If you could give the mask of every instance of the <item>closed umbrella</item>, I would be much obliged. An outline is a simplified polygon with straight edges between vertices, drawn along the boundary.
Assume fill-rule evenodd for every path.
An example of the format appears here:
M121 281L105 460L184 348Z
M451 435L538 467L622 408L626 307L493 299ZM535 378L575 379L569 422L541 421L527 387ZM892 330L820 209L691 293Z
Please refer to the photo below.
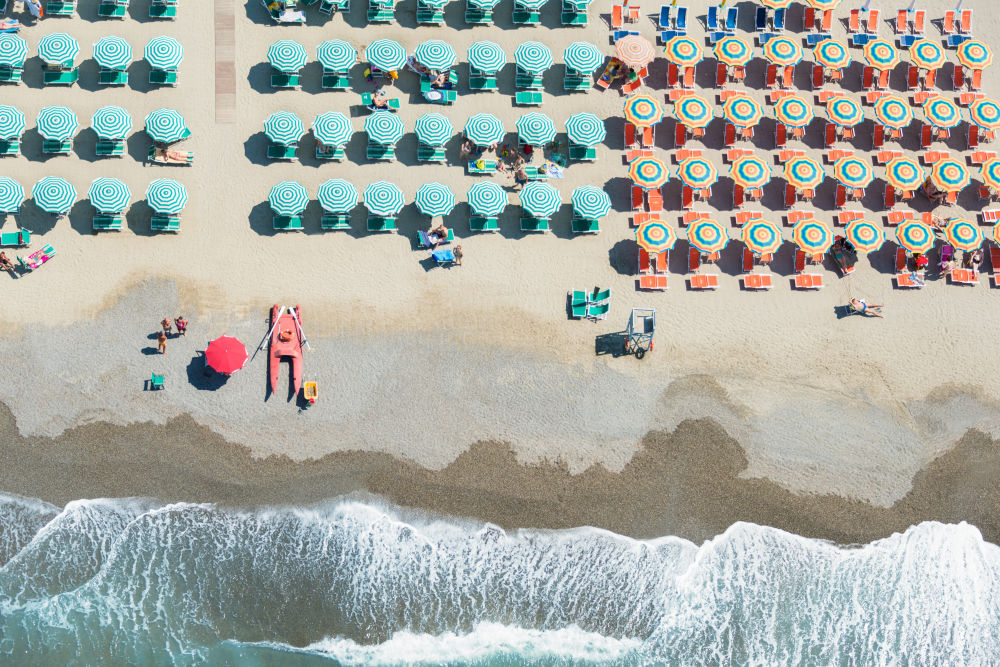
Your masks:
M144 122L146 132L154 142L171 143L187 137L190 133L186 126L183 116L174 109L162 108L154 111L147 115Z
M487 41L477 41L470 45L467 52L467 58L470 66L483 73L495 73L505 65L506 61L506 57L505 53L501 47L493 42Z
M577 145L590 147L602 143L606 136L604 121L596 115L589 113L578 113L572 115L566 120L565 127L569 141Z
M183 45L173 37L165 36L158 36L150 40L146 45L144 51L144 58L152 68L164 70L176 70L183 58Z
M663 117L663 109L657 100L650 95L641 94L627 97L624 103L624 116L627 121L638 127L648 127L659 123Z
M640 157L631 162L629 168L629 175L634 184L646 190L660 189L669 179L669 172L666 164L658 159L650 157Z
M751 59L753 54L751 46L744 41L736 37L731 36L727 36L716 42L714 49L714 55L718 61L729 66L734 66L738 67L743 66Z
M795 188L804 190L809 189L814 189L825 179L825 173L821 164L811 158L800 157L793 158L785 163L784 176L787 182Z
M493 181L480 181L471 186L467 192L467 202L474 214L490 217L496 216L503 212L507 204L507 195L503 188Z
M692 67L700 63L704 56L701 46L692 38L685 36L675 36L668 41L664 49L665 56L668 61L680 67Z
M369 44L365 50L365 56L368 62L373 66L384 71L391 71L400 69L406 63L407 57L406 51L398 42L388 39L380 39Z
M305 132L304 123L297 115L284 111L278 111L270 115L264 122L264 133L271 141L279 144L288 145L297 143Z
M499 118L491 114L480 113L474 115L468 119L464 127L464 132L466 136L470 141L479 146L491 146L498 143L503 137L505 132L503 125Z
M26 123L24 115L18 108L3 104L0 108L0 138L5 139L17 138L23 133Z
M939 189L949 192L958 192L965 188L970 182L970 176L964 164L954 159L943 159L936 162L931 169L931 180Z
M172 179L161 178L151 182L146 191L147 202L152 209L158 213L165 215L174 215L180 213L183 209L187 202L188 196L185 186L177 181Z
M718 180L718 172L715 166L707 159L698 157L685 160L679 165L677 174L681 181L690 188L699 190L711 187Z
M846 188L850 189L865 188L873 181L873 175L870 166L864 161L856 157L843 157L834 164L833 171L834 177Z
M537 218L549 218L561 207L561 197L559 191L545 183L534 181L524 186L520 193L520 205L530 215Z
M456 59L456 55L454 50L450 44L441 40L428 40L418 45L414 52L414 59L420 64L427 68L437 70L443 70L451 68L454 64Z
M749 221L743 225L741 232L743 242L750 251L758 255L771 254L777 251L784 242L781 233L781 229L774 223L758 218Z
M892 69L899 61L899 55L892 43L885 40L873 40L864 46L864 53L866 61L874 68L882 71Z
M0 213L17 213L24 199L25 195L23 188L17 180L6 176L0 178Z
M288 73L296 73L304 67L309 57L304 46L294 40L277 40L268 48L267 57L272 67L279 72Z
M962 65L975 70L981 70L990 65L992 61L992 52L989 46L983 42L978 40L968 40L959 45L957 52L957 57Z
M387 217L397 215L405 202L403 192L395 185L382 180L369 184L364 190L364 204L372 215Z
M554 140L556 133L555 125L551 118L540 112L531 112L521 116L517 121L516 126L520 143L535 146L548 144Z
M758 103L748 96L744 94L740 94L731 97L723 104L723 114L725 119L737 127L746 128L755 126L760 120L763 113L762 109Z
M673 248L677 240L677 233L669 224L658 218L651 218L640 224L636 229L635 236L637 244L647 252L656 254Z
M417 191L414 200L417 207L422 213L432 217L449 215L456 203L455 195L447 186L437 182L423 184Z
M898 244L909 252L922 254L927 252L934 247L936 240L933 230L922 222L911 218L905 220L898 225L896 229L896 239Z
M589 219L598 219L608 214L611 207L610 197L605 190L592 186L587 185L578 187L572 192L571 201L575 214L579 217Z
M248 358L245 346L236 338L228 336L222 336L209 342L204 354L206 365L218 372L228 375L236 372L244 366Z
M771 181L771 168L762 158L755 156L744 156L731 163L730 174L735 184L746 189L753 189L762 188Z
M678 122L690 128L704 128L709 124L714 117L713 107L707 100L700 96L692 94L686 96L679 100L674 104L674 115Z
M296 181L283 181L273 186L268 195L268 202L273 212L280 216L294 216L299 214L307 207L309 199L308 193L305 187Z
M32 194L35 205L45 212L57 214L65 214L71 209L77 198L77 192L73 185L63 178L55 177L44 177L35 184L32 190Z
M929 39L919 39L911 45L909 53L911 62L918 68L929 70L935 70L940 68L945 62L946 58L942 47L940 43Z
M829 120L836 125L843 127L852 127L861 122L864 118L863 110L860 104L854 99L845 95L840 95L830 99L827 103L826 109Z
M93 57L99 66L106 69L123 70L132 62L133 56L131 45L125 40L116 36L105 36L95 43L93 49Z
M916 190L924 181L926 177L925 171L916 158L903 156L893 159L886 164L886 180L888 184L895 188L906 191Z
M381 144L394 144L402 137L405 128L402 120L394 114L388 113L373 113L366 118L364 125L364 129L368 136L370 141Z
M342 146L349 142L353 132L350 120L346 115L338 112L326 112L315 117L312 127L313 135L319 143L328 146Z
M702 253L711 254L719 252L727 245L729 238L724 228L715 220L703 218L689 224L687 232L689 244Z
M40 109L36 121L36 128L43 138L51 140L64 141L75 135L78 127L78 121L76 116L68 107L58 106L51 106Z
M325 70L333 72L347 72L357 61L357 51L353 46L344 40L336 39L331 39L323 42L317 47L316 54L317 59Z
M358 196L356 188L349 182L343 179L329 179L320 185L317 194L317 198L320 205L325 211L332 213L345 213L357 206Z
M964 252L969 252L980 248L984 240L984 236L978 225L969 220L956 218L949 221L946 228L946 238L949 243L956 248Z
M43 62L50 65L57 65L72 66L75 58L79 52L79 45L75 39L64 33L52 33L39 40L37 47L38 55Z
M793 95L784 97L778 101L775 107L775 115L778 121L790 127L804 128L812 121L814 116L813 112L812 105L797 95Z
M563 60L566 67L581 73L591 74L605 62L605 54L596 46L592 43L579 41L571 43L564 51Z
M530 41L523 43L516 49L514 57L517 65L526 72L538 74L543 72L549 68L553 63L552 53L547 46L539 42Z
M120 180L112 178L96 178L89 188L88 195L92 205L96 210L102 213L119 214L128 206L131 196L129 188Z
M646 39L637 35L628 35L616 41L615 46L616 57L622 62L633 69L640 69L646 66L655 58L656 54L654 46Z
M862 219L856 219L847 225L845 232L845 237L859 253L868 253L877 251L883 244L885 240L885 236L881 227L870 221Z
M27 56L28 50L28 46L24 39L17 35L10 33L0 33L0 65L11 67L22 67Z
M831 39L825 39L815 46L813 50L813 57L815 62L827 68L838 70L850 65L852 59L846 45L838 41Z
M878 122L888 127L895 129L904 129L910 125L913 119L912 111L907 101L897 96L883 96L876 101L874 108L875 115Z
M834 239L833 231L825 224L813 218L800 219L793 228L792 233L793 242L797 244L802 251L814 255L824 253L832 246Z
M442 114L433 112L424 114L415 120L414 129L419 141L430 146L438 146L442 145L452 137L454 133L452 125L449 119Z
M789 38L783 37L774 37L769 40L763 48L764 56L771 62L779 66L792 66L797 64L803 59L803 52L800 46L796 42Z

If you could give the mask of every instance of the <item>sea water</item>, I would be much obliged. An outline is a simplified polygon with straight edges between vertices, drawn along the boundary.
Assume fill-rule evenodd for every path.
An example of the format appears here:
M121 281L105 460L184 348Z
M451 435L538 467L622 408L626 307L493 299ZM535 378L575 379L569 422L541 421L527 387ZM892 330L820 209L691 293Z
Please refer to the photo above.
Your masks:
M865 546L848 548L742 522L701 546L672 536L639 541L592 528L558 531L505 531L491 525L429 517L354 499L336 499L313 507L241 511L200 504L164 504L140 499L80 500L58 508L36 500L0 495L0 664L79 665L117 664L366 665L423 664L470 665L720 664L797 665L980 665L1000 662L1000 548L985 541L973 526L926 523Z

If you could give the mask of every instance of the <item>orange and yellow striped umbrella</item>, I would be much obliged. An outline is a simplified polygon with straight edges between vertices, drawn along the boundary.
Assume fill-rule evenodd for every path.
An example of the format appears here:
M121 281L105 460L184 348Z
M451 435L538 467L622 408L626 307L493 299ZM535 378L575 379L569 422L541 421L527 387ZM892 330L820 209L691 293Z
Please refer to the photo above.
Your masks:
M697 65L703 58L703 52L701 46L692 38L685 36L675 36L665 45L664 52L668 61L682 67L691 67Z
M886 180L892 187L907 191L916 190L924 181L926 177L926 172L915 157L897 157L886 164Z
M834 69L841 69L849 65L852 61L852 59L846 45L838 41L831 39L827 39L822 41L814 47L813 52L814 61L827 68Z
M943 159L936 162L931 169L931 180L937 187L948 192L958 192L965 188L970 183L971 178L964 164L954 159Z
M775 106L775 116L778 121L790 127L807 127L814 117L812 105L800 96L796 95L790 95L779 100Z
M946 58L940 42L934 41L927 39L921 39L913 43L909 51L911 63L919 68L929 70L935 70L940 68L945 62Z
M761 4L766 7L773 9L785 9L789 7L793 0L760 0Z
M691 94L683 97L674 104L674 116L679 123L691 128L703 128L707 126L714 117L713 108L712 104L702 97L697 95Z
M660 160L650 157L642 157L634 160L630 163L629 172L629 176L635 185L647 190L653 190L661 187L669 180L669 173L667 165Z
M1000 158L994 158L986 162L981 165L981 178L986 185L995 189L1000 190Z
M910 252L922 254L927 252L934 247L936 240L933 230L929 226L918 220L910 218L905 220L898 225L896 229L896 239L898 244Z
M744 243L750 251L758 255L774 253L785 242L781 234L781 230L775 223L758 218L748 221L743 225L741 235Z
M646 39L638 35L629 35L618 40L615 44L616 54L617 58L630 67L637 69L644 67L650 63L655 57L655 47Z
M812 254L825 253L831 246L834 240L834 235L829 226L813 218L800 219L792 230L793 240L804 252Z
M1000 245L1000 222L993 226L993 238L994 242Z
M771 171L769 165L760 157L751 155L739 158L730 165L730 176L736 184L746 189L761 188L771 181Z
M945 230L946 238L951 245L964 252L972 251L978 249L982 244L984 240L984 236L982 232L974 222L964 219L955 218L949 221Z
M796 42L788 37L772 37L765 45L763 49L764 56L773 63L780 66L785 66L796 65L802 60L803 56L802 48Z
M716 253L722 250L728 242L729 238L724 228L715 220L704 218L696 221L689 225L687 232L689 244L701 252L708 254Z
M663 117L663 110L659 102L650 95L644 94L634 95L627 98L624 104L624 116L627 121L638 127L645 127L652 126L660 122Z
M711 187L718 179L718 171L714 165L707 159L699 157L694 157L683 161L678 167L677 175L684 184L693 189L698 190Z
M993 55L990 47L983 42L978 40L967 40L958 46L957 56L961 64L971 69L978 70L984 69L991 64Z
M881 227L870 221L863 219L856 219L847 225L845 232L845 237L855 248L858 252L863 253L875 252L882 246L885 240L885 234Z
M841 0L807 0L810 6L817 10L831 10L836 8L839 4Z
M715 56L718 61L727 65L736 67L743 66L752 58L752 47L744 41L734 36L728 36L721 39L715 44L714 51Z
M731 97L723 104L723 114L726 120L738 127L746 128L755 126L760 120L763 114L762 109L758 103L745 94L739 94Z
M677 233L669 224L658 218L652 218L639 225L636 230L635 237L639 246L651 253L658 253L664 250L671 250L677 241Z
M804 157L793 158L785 163L784 174L786 181L794 187L798 189L815 189L825 178L825 173L821 164L815 160Z
M864 49L865 58L872 67L879 70L891 70L899 61L899 56L897 50L891 42L884 40L873 40L866 45Z

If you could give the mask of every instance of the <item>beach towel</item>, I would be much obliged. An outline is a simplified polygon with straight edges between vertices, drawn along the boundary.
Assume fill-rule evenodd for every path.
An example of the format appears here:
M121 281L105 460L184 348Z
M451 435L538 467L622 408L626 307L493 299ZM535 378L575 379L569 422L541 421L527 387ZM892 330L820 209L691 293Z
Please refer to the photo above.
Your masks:
M431 255L437 263L455 262L455 255L451 249L447 249L443 250L432 251Z
M548 178L564 178L564 173L561 166L553 162L547 162L540 170L547 174Z

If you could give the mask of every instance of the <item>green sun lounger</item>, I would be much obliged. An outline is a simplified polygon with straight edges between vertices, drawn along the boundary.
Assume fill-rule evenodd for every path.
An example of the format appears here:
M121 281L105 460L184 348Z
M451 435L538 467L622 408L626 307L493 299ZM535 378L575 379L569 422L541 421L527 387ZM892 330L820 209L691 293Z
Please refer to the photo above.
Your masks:
M367 19L369 23L391 23L395 21L395 5L391 3L384 5L374 4L370 1L367 12Z
M396 160L395 149L395 144L382 144L369 142L366 154L368 160L379 160L392 161Z
M327 147L322 144L317 144L315 151L315 158L319 160L325 160L342 161L346 158L345 149L343 145L331 147Z
M22 228L17 231L11 232L0 233L0 247L24 247L29 245L30 241L30 230Z
M532 216L524 216L520 218L521 231L526 232L542 232L550 230L550 222L548 218L539 218Z
M8 66L0 66L0 83L19 83L22 79L23 69L22 67Z
M537 166L525 166L524 169L526 176L529 181L537 181L546 180L548 177L548 173L539 169Z
M421 235L425 233L418 230L415 234L416 238L416 244L418 249L424 249L430 246L425 245L424 241ZM441 243L452 243L455 238L453 229L448 229L447 236L446 240Z
M157 69L153 68L149 73L148 82L153 85L177 86L178 74L176 70L167 70Z
M528 72L517 66L516 71L515 84L517 88L529 90L541 90L543 87L543 78L542 74Z
M515 94L515 103L520 106L539 106L543 104L543 93L540 91L517 91Z
M122 19L127 15L128 3L110 2L101 2L98 7L98 17L103 18L115 18Z
M21 155L20 146L20 138L12 138L5 140L0 140L0 157L15 157Z
M396 230L396 218L371 215L367 218L367 230L370 232L387 232Z
M348 73L344 72L324 72L321 81L321 87L326 90L347 90L350 86L350 79Z
M60 140L55 140L43 139L42 150L43 154L62 155L69 155L72 149L72 139Z
M492 10L486 10L467 2L465 14L465 23L475 25L493 25L493 14Z
M595 161L597 157L596 147L589 147L570 143L568 151L570 159L578 161Z
M417 152L417 162L435 162L442 163L446 161L445 146L433 146L422 143L418 143Z
M322 0L319 7L319 12L330 15L335 11L346 13L350 11L350 0L342 0L338 1L334 0Z
M345 213L324 213L321 218L321 228L327 230L348 230L351 226L351 219L349 214Z
M590 76L587 76L571 70L567 69L563 81L563 86L566 91L587 91L593 86L593 82Z
M299 231L303 230L303 223L300 216L273 216L273 229L277 231Z
M589 22L589 18L586 11L576 11L572 8L568 7L564 4L561 14L561 24L565 26L586 26Z
M598 233L600 230L599 220L573 216L571 226L573 233Z
M292 73L276 72L271 75L270 82L272 88L281 89L296 89L300 87L300 75Z
M477 166L478 160L469 160L467 163L468 175L492 175L496 173L497 167L497 162L494 160L482 160L482 166Z
M515 1L513 5L512 14L512 22L516 25L540 25L540 11L528 9L520 5Z
M49 86L52 85L68 85L70 86L78 82L79 76L79 70L74 68L66 70L52 69L45 69L43 73L43 85Z
M98 157L123 157L125 150L124 140L120 139L113 140L105 139L98 139L95 146L95 152Z
M427 25L444 25L444 13L442 9L418 6L416 13L416 19L418 24Z
M267 158L273 160L297 160L296 152L298 147L298 144L289 144L271 143L268 148L267 153Z
M98 85L111 86L125 86L128 82L128 73L124 70L120 70L102 69L99 73Z
M371 107L373 100L373 93L362 93L361 98L362 104L366 107ZM390 110L395 111L400 109L400 100L397 98L391 98L386 100Z
M499 230L498 218L494 217L488 217L474 214L470 216L470 230L474 232L495 232Z
M159 232L180 232L180 220L179 216L161 215L153 215L151 218L151 230Z
M606 319L610 308L610 302L598 303L593 303L593 302L587 306L586 317L589 319L601 320Z
M121 231L123 227L123 217L122 213L112 214L99 213L93 217L93 229L95 232L104 231Z
M427 93L433 90L441 94L440 99L434 100L425 100L435 104L453 104L457 99L457 91L453 89L434 89L429 81L422 78L421 80L420 87L421 93Z
M487 74L479 72L470 72L469 84L470 90L498 91L498 85L495 74Z
M176 3L170 2L160 2L154 0L150 5L148 13L149 18L154 19L159 19L172 20L176 18L177 12L177 7Z
M586 317L586 313L589 302L589 294L585 291L573 290L570 295L570 305L571 315L573 318L582 319Z
M159 390L165 388L165 374L158 375L155 373L151 373L151 377L148 386L149 390Z
M66 1L56 0L50 0L46 3L45 12L46 16L57 16L68 17L73 15L76 10L76 4L75 0Z

